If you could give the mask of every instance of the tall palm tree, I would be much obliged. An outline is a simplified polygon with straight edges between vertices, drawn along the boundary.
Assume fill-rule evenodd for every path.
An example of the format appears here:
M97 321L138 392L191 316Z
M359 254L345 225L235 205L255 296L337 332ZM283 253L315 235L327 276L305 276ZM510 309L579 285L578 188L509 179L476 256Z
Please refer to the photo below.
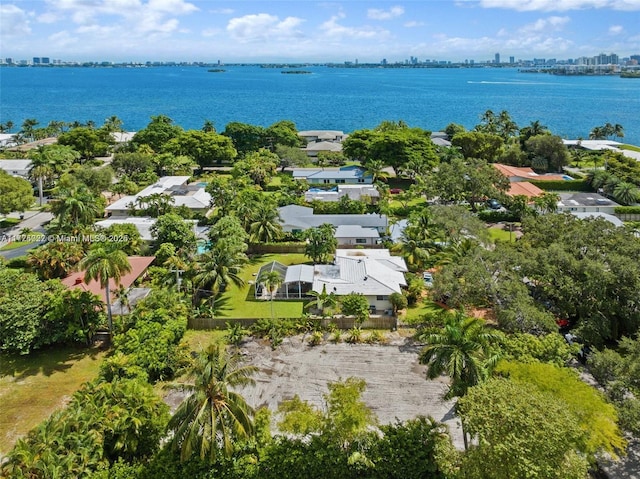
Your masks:
M468 388L486 380L500 356L493 351L492 345L499 337L488 329L482 319L473 317L467 317L462 311L458 311L454 314L446 313L445 324L441 332L428 335L426 339L427 344L420 354L420 363L428 365L427 378L434 379L445 373L451 378L451 385L445 397L448 398L464 396Z
M240 276L241 267L246 261L246 257L243 253L230 251L226 249L215 247L211 250L200 255L193 279L193 284L200 289L206 289L211 292L212 304L214 304L217 296L224 291L227 285L234 284L240 287L244 285L244 281Z
M254 432L253 419L254 412L243 397L232 388L253 384L252 375L257 371L257 367L241 364L242 356L219 343L212 343L197 356L189 374L194 380L193 384L173 385L191 394L179 406L168 425L169 430L173 432L171 443L173 448L180 451L181 461L187 460L195 453L202 459L214 460L220 451L227 457L232 456L234 441L251 437Z
M109 280L113 279L118 286L123 275L131 271L131 266L126 254L121 250L112 245L104 245L98 243L90 249L88 254L80 263L80 267L85 270L84 282L87 283L92 280L99 281L101 287L105 289L109 332L113 334L113 322L111 304Z
M271 309L271 314L272 320L274 316L273 305L273 301L275 296L278 289L282 284L284 279L279 272L275 271L265 271L257 278L257 282L263 284L264 288L266 288L270 295Z
M38 183L39 199L39 205L43 206L43 184L45 179L50 179L54 173L54 167L50 157L46 153L44 146L40 146L29 154L31 161L31 166L29 172L30 179L36 179Z

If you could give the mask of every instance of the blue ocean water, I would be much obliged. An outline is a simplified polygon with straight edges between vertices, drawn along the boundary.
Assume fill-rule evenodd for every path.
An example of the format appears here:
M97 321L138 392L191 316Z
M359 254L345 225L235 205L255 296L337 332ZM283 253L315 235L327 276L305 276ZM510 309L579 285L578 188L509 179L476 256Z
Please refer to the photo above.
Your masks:
M402 120L410 125L438 131L453 121L470 128L478 123L480 115L488 109L498 112L506 109L520 127L537 120L565 138L587 138L591 129L607 122L624 126L626 142L640 144L640 80L598 76L569 77L524 73L508 68L438 69L405 69L304 67L312 74L284 75L279 68L261 68L257 66L224 66L225 72L213 73L199 67L105 68L0 68L0 122L11 120L19 126L25 118L37 118L42 126L52 120L81 121L93 120L99 125L108 117L116 115L124 121L124 129L134 131L144 127L152 115L165 114L185 128L200 128L207 119L213 121L218 131L222 131L227 123L235 121L265 126L283 119L293 120L299 129L334 129L348 132L363 128L372 128L384 120Z

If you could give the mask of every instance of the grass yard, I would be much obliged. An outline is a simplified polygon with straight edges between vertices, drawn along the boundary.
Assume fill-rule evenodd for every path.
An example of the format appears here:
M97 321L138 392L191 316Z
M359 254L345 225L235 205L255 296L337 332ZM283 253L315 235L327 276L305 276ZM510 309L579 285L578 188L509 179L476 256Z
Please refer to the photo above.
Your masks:
M106 352L96 348L88 349L69 347L58 347L35 352L27 356L0 354L0 401L2 405L0 417L0 457L9 452L18 438L22 436L57 409L64 406L72 394L85 382L92 380L97 376L100 364Z
M506 242L515 242L516 238L515 232L509 232L509 230L498 228L489 228L488 230L490 237L494 243L499 241Z
M404 314L399 317L399 320L405 323L410 324L415 324L423 315L432 313L436 313L441 311L444 309L441 306L427 298L425 298L419 302L415 305L406 309Z
M190 349L194 351L198 351L204 348L212 342L214 342L225 339L226 334L226 330L187 330L183 338L183 342L187 343Z
M254 285L250 283L255 281L259 268L270 261L277 261L285 265L299 264L307 262L308 258L302 254L267 254L253 257L240 275L245 282L244 286L240 288L234 285L230 286L217 303L217 317L256 318L271 318L271 301L254 299ZM304 301L294 300L274 300L273 305L273 313L275 318L293 318L300 317L303 313Z
M619 145L619 148L625 150L629 150L633 151L640 152L640 147L638 146L627 144L622 144L624 145Z

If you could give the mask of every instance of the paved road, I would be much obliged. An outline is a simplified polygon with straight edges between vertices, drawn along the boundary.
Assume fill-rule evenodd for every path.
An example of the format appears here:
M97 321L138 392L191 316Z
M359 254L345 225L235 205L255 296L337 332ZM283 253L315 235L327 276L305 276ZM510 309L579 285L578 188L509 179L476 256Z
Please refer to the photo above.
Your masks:
M33 211L28 211L24 213L24 219L14 227L4 231L0 232L0 248L8 244L16 238L25 227L37 233L45 233L44 225L53 219L53 215L49 212ZM0 251L0 255L7 259L15 258L24 254L30 249L38 246L38 242L33 244L21 247L14 250ZM18 217L18 214L14 213L8 217Z

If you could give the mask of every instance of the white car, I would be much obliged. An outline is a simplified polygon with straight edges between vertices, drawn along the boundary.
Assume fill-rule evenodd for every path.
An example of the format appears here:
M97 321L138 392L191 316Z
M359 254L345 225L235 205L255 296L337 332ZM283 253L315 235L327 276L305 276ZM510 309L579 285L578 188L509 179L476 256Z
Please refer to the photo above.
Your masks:
M433 285L433 277L431 272L426 272L423 272L423 278L425 285L430 287L431 286Z

